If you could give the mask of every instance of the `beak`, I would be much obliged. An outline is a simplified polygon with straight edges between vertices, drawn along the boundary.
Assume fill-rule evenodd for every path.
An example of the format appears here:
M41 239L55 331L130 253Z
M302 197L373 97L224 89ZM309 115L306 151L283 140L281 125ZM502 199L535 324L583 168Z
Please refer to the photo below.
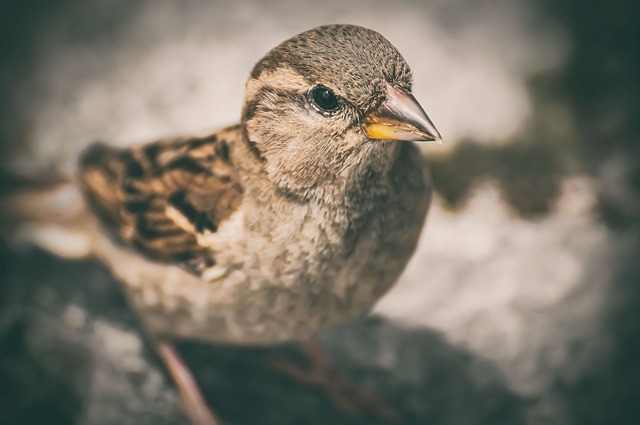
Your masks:
M442 137L413 95L397 88L387 83L387 96L381 105L366 114L363 125L367 139L375 139L405 141L436 141L442 144Z

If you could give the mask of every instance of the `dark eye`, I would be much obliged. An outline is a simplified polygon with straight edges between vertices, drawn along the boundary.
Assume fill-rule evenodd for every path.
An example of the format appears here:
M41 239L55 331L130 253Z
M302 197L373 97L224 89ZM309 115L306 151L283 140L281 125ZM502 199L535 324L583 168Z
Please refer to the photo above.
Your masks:
M310 90L310 99L320 108L325 111L331 111L337 108L339 104L338 98L337 97L332 90L324 86L319 85Z

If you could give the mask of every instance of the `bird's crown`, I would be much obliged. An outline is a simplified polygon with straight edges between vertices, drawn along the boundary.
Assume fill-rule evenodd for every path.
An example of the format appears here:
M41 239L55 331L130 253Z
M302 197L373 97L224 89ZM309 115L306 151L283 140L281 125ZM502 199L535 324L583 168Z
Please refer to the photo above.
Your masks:
M407 90L411 89L412 77L410 68L398 50L385 38L377 32L360 26L343 24L321 26L297 35L285 41L270 51L254 68L250 78L259 79L261 74L273 72L278 69L287 68L293 70L310 84L324 84L362 110L370 108L384 91L386 82Z

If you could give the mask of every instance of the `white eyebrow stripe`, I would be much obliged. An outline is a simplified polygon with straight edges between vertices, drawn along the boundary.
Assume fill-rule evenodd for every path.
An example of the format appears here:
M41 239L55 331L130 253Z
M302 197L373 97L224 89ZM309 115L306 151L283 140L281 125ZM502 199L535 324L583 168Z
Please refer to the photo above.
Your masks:
M310 83L301 75L289 67L282 67L271 71L262 72L259 78L250 78L247 82L245 89L245 102L247 103L253 100L259 91L266 87L298 92L304 92L310 88Z

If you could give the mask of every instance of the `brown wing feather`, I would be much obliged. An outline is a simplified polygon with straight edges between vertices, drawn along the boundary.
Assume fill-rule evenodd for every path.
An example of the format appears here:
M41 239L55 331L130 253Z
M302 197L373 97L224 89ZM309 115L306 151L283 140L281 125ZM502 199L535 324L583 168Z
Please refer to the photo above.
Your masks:
M200 138L179 138L163 140L134 148L118 149L99 143L90 146L80 158L79 174L82 190L91 208L111 236L120 243L135 249L147 257L158 260L176 262L195 273L200 273L216 263L207 247L198 244L197 235L206 231L215 232L221 222L229 216L240 204L243 192L232 166L227 142L212 135Z

